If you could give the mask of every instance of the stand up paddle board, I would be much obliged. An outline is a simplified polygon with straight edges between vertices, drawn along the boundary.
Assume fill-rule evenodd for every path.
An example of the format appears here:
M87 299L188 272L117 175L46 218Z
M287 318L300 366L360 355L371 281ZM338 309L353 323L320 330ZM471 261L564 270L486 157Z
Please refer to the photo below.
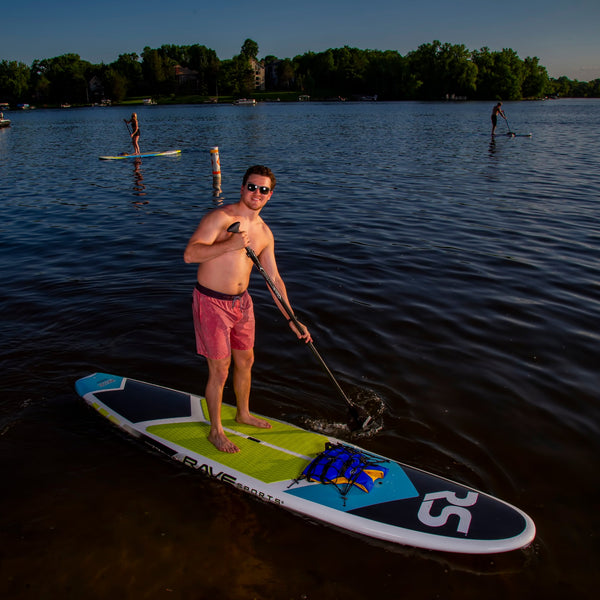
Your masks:
M116 375L96 373L78 380L75 385L78 394L105 417L128 433L186 465L262 500L352 532L394 543L441 551L474 554L500 553L521 548L531 543L535 536L535 526L531 518L519 509L479 491L364 450L354 445L277 420L266 417L273 428L261 429L235 422L235 407L227 404L222 405L222 420L225 431L241 450L237 454L220 453L207 439L209 424L206 400L202 397Z
M178 149L176 150L172 150L159 152L155 152L136 154L127 154L125 153L113 156L100 156L99 159L102 160L116 160L136 158L142 158L164 156L174 156L180 154L182 150Z

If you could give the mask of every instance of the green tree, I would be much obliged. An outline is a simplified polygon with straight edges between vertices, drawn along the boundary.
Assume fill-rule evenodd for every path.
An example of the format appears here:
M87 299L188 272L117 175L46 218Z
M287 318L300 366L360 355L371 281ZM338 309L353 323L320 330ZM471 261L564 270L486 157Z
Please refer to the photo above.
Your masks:
M599 79L595 79L589 82L588 83L589 93L588 91L588 96L597 98L600 97L600 77Z
M127 53L119 55L118 59L109 65L111 72L106 76L110 78L110 82L107 82L108 88L112 87L116 91L111 93L110 97L116 100L119 93L124 89L125 94L130 94L134 95L143 94L143 71L139 56L135 53Z
M288 58L281 60L274 56L270 55L264 58L266 77L266 82L267 88L274 90L283 90L287 91L295 89L296 74L293 62Z
M396 100L410 97L411 91L411 87L408 75L407 62L397 51L389 51L367 51L366 54L369 64L365 77L365 84L367 89L371 90L371 94L376 94L382 99Z
M589 93L590 87L587 82L577 81L579 80L574 80L571 84L571 96L580 98L589 97Z
M164 47L161 49L153 49L145 47L142 54L142 71L144 82L147 92L151 95L171 94L176 88L175 74L175 67L178 62L169 55L169 47Z
M333 51L334 64L333 79L338 92L345 96L356 94L363 95L371 92L366 87L365 79L368 67L368 60L364 51L359 50L355 48L344 46L345 47Z
M243 97L249 96L253 93L255 86L254 72L251 66L251 60L255 60L258 53L258 45L250 39L246 39L241 49L240 53L228 61L224 61L221 65L221 70L219 76L219 89L234 96Z
M230 60L222 61L219 73L219 89L222 93L233 95L239 97L245 97L251 95L254 89L254 81L253 72L250 67L248 58L240 54L235 56Z
M500 52L495 54L495 69L497 74L496 87L495 91L497 96L505 100L518 100L522 99L523 63L514 50L505 48Z
M293 64L290 59L284 59L279 63L278 68L278 72L279 84L282 89L291 89L293 82L295 78L295 72Z
M29 86L31 70L27 65L21 62L1 60L0 65L0 100L19 103L29 99Z
M556 79L551 79L550 83L550 87L551 95L563 97L568 97L571 93L571 82L569 78L565 76L562 76Z
M295 73L295 88L299 91L310 95L314 93L316 82L311 71L311 64L314 59L315 53L313 52L308 52L303 55L298 55L293 58L292 61Z
M130 87L130 83L126 77L119 71L112 67L108 67L104 72L102 78L104 85L104 90L105 96L115 102L121 102L126 96Z
M243 44L241 50L241 55L249 59L254 59L258 56L259 48L258 44L254 41L250 39L246 39Z
M463 45L451 45L446 43L440 49L438 56L439 70L443 75L443 97L452 96L472 97L476 89L477 74L478 70L476 65L472 62L470 51Z
M214 50L209 49L202 45L196 44L189 47L188 53L189 57L189 62L186 66L198 72L198 84L200 93L204 95L216 93L217 89L217 80L220 67L220 62Z
M34 62L32 66L32 85L36 101L53 104L70 103L84 104L88 102L88 78L94 69L90 62L81 60L79 55L70 53L49 59Z
M335 95L331 80L335 67L333 51L331 49L320 53L308 52L303 55L295 57L293 62L296 73L296 79L297 89L310 95L317 95L328 96Z
M410 52L407 56L410 71L417 83L415 90L418 98L430 100L456 96L472 97L476 89L478 67L471 61L471 53L462 45L442 44L439 40L435 40L431 43L421 45L416 51Z
M479 50L472 51L472 60L477 68L476 93L475 96L479 99L502 99L495 95L494 90L497 86L496 82L497 76L495 71L494 56L488 47L484 47Z
M520 100L522 96L522 85L525 73L523 63L514 50L505 48L500 52L492 52L485 46L481 50L472 52L472 59L478 69L477 80L477 97L481 99L514 100Z
M539 65L539 59L536 57L527 57L523 62L523 72L522 95L526 98L537 98L545 96L549 89L549 79L546 68Z

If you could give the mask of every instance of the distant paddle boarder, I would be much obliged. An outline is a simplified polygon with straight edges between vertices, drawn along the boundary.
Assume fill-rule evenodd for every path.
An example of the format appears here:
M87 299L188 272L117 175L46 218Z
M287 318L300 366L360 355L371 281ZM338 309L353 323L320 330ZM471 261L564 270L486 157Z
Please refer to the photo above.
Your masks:
M134 150L134 154L140 155L139 140L140 132L137 114L133 112L130 120L124 120L128 125L131 124L131 130L130 134Z
M499 115L506 120L506 117L502 109L502 102L498 102L493 108L491 117L492 125L492 129L491 136L495 135L495 131L497 126L497 116Z
M254 359L255 320L252 300L247 290L253 265L246 252L246 246L250 247L260 259L265 270L276 285L285 303L289 306L285 285L279 274L274 251L274 238L270 229L260 216L260 212L272 196L276 180L271 170L264 166L253 166L244 174L239 202L218 207L204 216L189 241L184 253L185 263L198 263L197 283L193 293L193 315L197 353L205 357L208 364L208 379L205 393L211 425L208 440L221 452L236 453L240 450L226 435L221 422L221 407L224 388L233 358L233 384L237 407L236 421L260 428L271 428L269 422L249 414L249 399L251 384L251 371ZM299 339L312 342L311 335L303 324L301 331L273 295L280 310ZM237 233L227 230L238 221Z

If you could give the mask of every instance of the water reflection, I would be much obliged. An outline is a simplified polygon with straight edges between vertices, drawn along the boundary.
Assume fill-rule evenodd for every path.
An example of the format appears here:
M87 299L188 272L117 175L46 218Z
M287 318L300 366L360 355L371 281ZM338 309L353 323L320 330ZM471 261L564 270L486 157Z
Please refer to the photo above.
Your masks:
M217 207L222 205L225 199L225 198L222 194L221 182L221 178L220 174L218 175L213 175L213 204Z
M145 188L147 188L143 182L143 173L140 167L141 167L142 162L141 158L135 158L134 161L134 173L133 194L139 196L145 196L146 194ZM135 204L145 204L149 201L142 202L140 201Z
M0 153L3 157L5 155L8 149L8 143L9 127L2 127L0 130Z

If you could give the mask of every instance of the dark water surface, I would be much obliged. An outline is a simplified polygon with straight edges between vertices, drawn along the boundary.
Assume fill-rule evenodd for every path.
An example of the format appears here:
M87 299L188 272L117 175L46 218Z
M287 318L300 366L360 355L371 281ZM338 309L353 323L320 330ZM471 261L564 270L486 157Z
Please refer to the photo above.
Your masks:
M181 157L103 163L96 157L130 149L122 107L11 112L12 128L0 131L1 364L0 451L3 484L0 521L0 595L7 598L361 599L366 598L591 598L598 588L600 502L599 469L600 163L598 141L600 102L594 99L505 104L511 130L534 136L489 140L491 103L411 103L267 104L254 107L211 106L139 107L142 150L182 148ZM280 268L296 311L311 329L316 345L350 396L371 390L386 406L380 431L358 442L366 448L481 489L518 506L532 516L539 530L534 545L521 551L484 557L443 554L373 542L319 525L256 500L151 453L120 434L75 396L74 380L95 371L113 372L202 395L207 367L195 355L189 305L196 267L182 263L182 251L201 216L214 205L209 148L220 146L224 202L237 200L242 173L249 164L268 163L278 175L277 190L262 214L275 233ZM258 412L302 424L324 425L347 422L347 409L309 352L292 337L258 275L252 281L258 324L252 407Z

